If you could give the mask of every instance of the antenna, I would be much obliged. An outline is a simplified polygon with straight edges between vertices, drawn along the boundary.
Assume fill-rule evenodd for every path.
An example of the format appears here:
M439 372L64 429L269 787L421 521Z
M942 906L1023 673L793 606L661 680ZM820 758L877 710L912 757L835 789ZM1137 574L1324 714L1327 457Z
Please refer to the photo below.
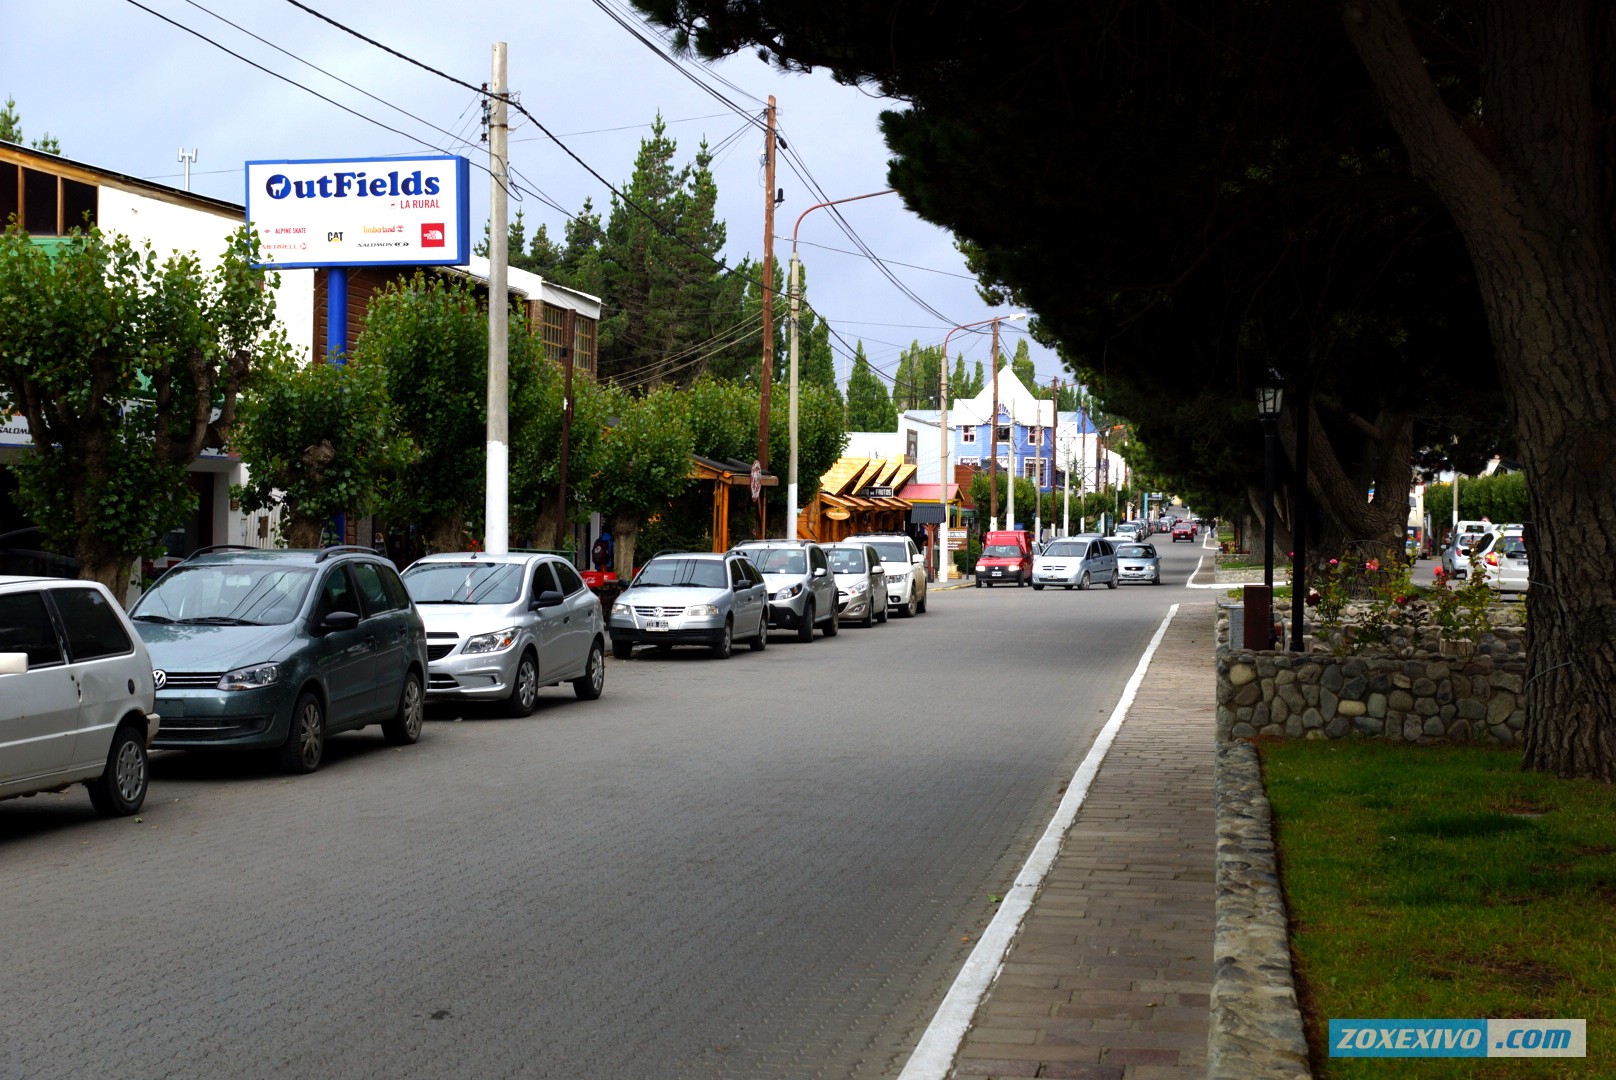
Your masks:
M198 149L194 148L188 151L181 146L177 159L184 164L184 185L187 192L191 191L191 166L198 159Z

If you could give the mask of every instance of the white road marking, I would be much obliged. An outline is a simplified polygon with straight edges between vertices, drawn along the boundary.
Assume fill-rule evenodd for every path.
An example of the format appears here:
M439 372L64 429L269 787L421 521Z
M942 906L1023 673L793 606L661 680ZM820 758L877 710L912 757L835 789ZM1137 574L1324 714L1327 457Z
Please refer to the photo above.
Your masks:
M1136 696L1149 665L1180 605L1171 605L1122 691L1120 700L1075 773L1049 825L1033 849L931 1021L901 1073L899 1080L942 1080L949 1074L975 1012L1002 968L1008 949L1062 846L1066 834L1083 803L1089 789Z

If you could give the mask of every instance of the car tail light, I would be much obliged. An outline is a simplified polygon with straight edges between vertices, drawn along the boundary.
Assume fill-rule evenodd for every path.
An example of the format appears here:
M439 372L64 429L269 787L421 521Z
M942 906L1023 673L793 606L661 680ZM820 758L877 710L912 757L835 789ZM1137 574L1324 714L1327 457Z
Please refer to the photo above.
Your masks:
M1494 552L1490 552L1486 555L1485 559L1488 565L1497 567L1498 563L1498 555Z

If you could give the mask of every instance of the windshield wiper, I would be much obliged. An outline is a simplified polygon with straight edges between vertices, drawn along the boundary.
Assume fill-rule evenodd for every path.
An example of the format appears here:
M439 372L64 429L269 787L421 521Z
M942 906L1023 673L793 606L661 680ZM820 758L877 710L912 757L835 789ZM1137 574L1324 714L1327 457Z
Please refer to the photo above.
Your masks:
M263 624L254 621L225 616L208 616L182 619L178 622L185 624L223 625L236 626L255 626Z
M418 599L414 602L418 604L441 604L464 605L473 605L477 603L473 601L447 598L436 598L432 599Z
M151 614L140 614L131 617L135 621L149 621L157 623L171 624L175 621L163 616Z

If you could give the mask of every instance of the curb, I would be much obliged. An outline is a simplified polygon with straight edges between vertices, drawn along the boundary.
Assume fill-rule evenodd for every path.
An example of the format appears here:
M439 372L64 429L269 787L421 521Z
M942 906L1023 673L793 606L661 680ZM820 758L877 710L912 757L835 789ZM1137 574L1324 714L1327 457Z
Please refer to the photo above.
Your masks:
M1288 917L1275 858L1270 805L1265 795L1257 752L1249 742L1220 743L1216 755L1217 841L1214 964L1208 1046L1208 1080L1239 1080L1256 1077L1302 1080L1311 1077L1307 1045L1293 981L1288 936Z

